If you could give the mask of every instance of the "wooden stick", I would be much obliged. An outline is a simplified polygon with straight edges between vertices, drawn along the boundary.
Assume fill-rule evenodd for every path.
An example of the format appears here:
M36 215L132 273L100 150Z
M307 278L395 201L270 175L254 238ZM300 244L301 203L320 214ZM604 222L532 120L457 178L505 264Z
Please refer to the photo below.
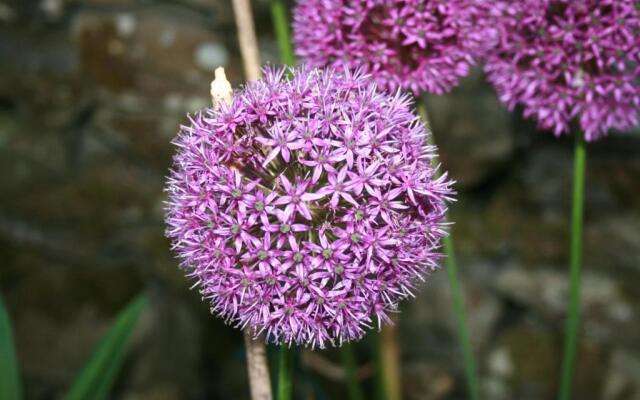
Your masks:
M381 357L383 361L382 365L384 382L387 393L385 397L389 400L400 400L401 396L400 379L401 374L400 369L400 352L398 344L398 340L397 321L396 324L384 326L380 334L382 351Z
M232 0L232 3L237 27L240 50L243 61L246 78L248 80L255 80L259 79L261 74L259 54L256 36L254 28L250 0Z
M243 332L245 341L247 365L250 385L251 400L272 400L272 392L265 345L262 340L253 338L248 329ZM211 83L211 91L212 101L214 108L223 103L230 103L233 94L231 85L226 78L224 68L220 67L215 70L215 78Z
M254 28L250 0L232 0L232 3L238 34L241 56L242 56L246 80L256 80L260 78L261 72L257 40ZM249 331L245 330L244 335L246 350L248 371L251 390L251 396L252 400L272 400L272 395L271 384L266 353L265 343L261 340L254 340Z
M247 362L251 396L251 400L272 400L272 394L271 383L267 360L266 348L264 342L261 340L253 338L248 330L244 330L244 339L246 350L246 356Z

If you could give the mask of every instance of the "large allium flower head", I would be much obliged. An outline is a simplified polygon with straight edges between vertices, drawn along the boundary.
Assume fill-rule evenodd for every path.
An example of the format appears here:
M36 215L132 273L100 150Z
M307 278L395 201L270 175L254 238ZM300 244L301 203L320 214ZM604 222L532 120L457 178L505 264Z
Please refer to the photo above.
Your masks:
M251 82L235 94L230 104L217 109L206 109L191 117L175 139L177 152L168 182L167 231L183 268L218 315L240 327L266 333L268 340L277 343L292 343L323 347L361 338L367 327L379 326L425 275L438 267L440 239L446 234L445 212L452 193L446 174L439 174L431 165L436 149L428 144L428 134L411 107L411 101L406 95L381 93L365 74L301 68L297 69L266 69L264 80Z
M294 36L297 54L309 65L320 67L328 65L339 66L344 64L353 69L361 69L375 78L379 86L392 92L399 88L418 94L425 92L441 94L456 86L460 78L467 75L475 57L479 55L495 41L495 31L490 24L491 8L481 0L298 0L294 12Z
M523 106L525 117L534 117L541 128L553 130L556 135L568 133L571 120L577 118L587 141L593 141L603 136L611 129L627 129L637 124L640 105L640 13L637 0L519 0L506 2L505 15L500 19L501 41L488 58L486 70L501 99L511 109L518 104Z

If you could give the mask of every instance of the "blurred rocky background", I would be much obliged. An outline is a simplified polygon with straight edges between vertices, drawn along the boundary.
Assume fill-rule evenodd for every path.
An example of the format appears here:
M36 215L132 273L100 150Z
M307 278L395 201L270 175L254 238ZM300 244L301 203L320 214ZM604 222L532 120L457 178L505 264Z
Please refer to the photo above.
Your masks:
M243 80L229 0L0 0L0 287L13 320L21 370L29 399L59 399L119 309L139 291L146 289L153 298L138 327L133 347L113 396L118 399L236 399L248 397L241 335L212 316L176 267L163 234L163 181L171 162L171 141L186 114L209 104L208 86L214 66L224 65L235 86ZM478 69L450 95L426 99L444 164L458 182L459 200L452 208L453 230L485 399L495 400L534 400L555 398L561 352L567 282L567 250L572 161L571 138L556 139L502 108ZM589 146L581 336L574 399L640 400L640 136L639 131L615 135ZM457 348L446 273L440 271L423 285L416 299L404 305L399 324L405 399L466 399L460 354ZM326 351L299 355L295 390L300 399L342 398L345 392L335 353ZM253 1L263 60L275 62L278 56L266 0ZM371 344L374 334L357 346L363 380L371 399Z

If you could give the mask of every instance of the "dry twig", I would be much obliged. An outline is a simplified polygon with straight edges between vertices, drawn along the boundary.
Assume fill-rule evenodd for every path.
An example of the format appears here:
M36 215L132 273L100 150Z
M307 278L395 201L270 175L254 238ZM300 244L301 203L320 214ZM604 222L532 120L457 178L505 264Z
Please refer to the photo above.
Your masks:
M272 400L272 392L265 345L263 341L259 339L254 339L248 330L244 331L244 339L246 350L247 365L250 385L251 400ZM232 96L232 88L226 77L224 69L220 67L215 70L215 78L211 83L211 93L213 106L216 107L222 103L227 103L231 102Z
M236 24L237 26L240 50L243 61L246 78L248 80L256 80L260 78L260 64L258 48L256 36L254 28L250 0L232 0Z

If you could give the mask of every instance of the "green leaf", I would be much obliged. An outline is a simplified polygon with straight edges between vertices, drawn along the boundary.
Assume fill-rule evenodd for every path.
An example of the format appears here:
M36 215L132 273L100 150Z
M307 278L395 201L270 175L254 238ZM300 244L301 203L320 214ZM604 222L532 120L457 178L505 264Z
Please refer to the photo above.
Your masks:
M128 339L135 328L136 322L147 301L146 295L141 294L129 303L121 312L87 363L76 378L66 398L68 400L99 400L108 398L111 389L125 360Z
M22 399L22 390L15 350L10 319L3 301L0 296L0 399L7 400L18 400Z

